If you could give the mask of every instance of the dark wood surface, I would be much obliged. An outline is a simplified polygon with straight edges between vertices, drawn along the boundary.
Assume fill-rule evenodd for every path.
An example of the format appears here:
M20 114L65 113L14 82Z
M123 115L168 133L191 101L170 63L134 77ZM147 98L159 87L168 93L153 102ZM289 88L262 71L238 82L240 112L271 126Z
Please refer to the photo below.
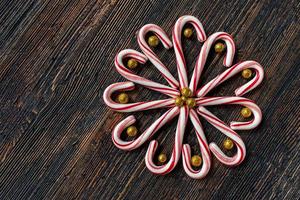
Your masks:
M105 0L1 0L0 5L0 137L0 199L157 199L297 199L300 195L300 165L299 152L300 112L299 13L299 3L295 0L288 1L276 0L206 1L187 0L183 1ZM103 91L109 84L125 80L115 70L113 60L117 51L126 48L133 48L139 50L135 36L136 31L146 23L156 23L165 29L170 37L172 27L178 17L185 14L197 16L203 24L208 36L217 31L225 31L233 35L238 51L235 61L248 60L255 60L262 64L265 70L266 76L262 85L245 96L257 102L264 114L263 121L259 127L250 131L238 131L247 146L247 158L241 165L235 168L226 168L213 157L213 166L207 177L201 180L193 180L186 175L180 162L173 172L165 176L155 176L145 168L144 160L147 144L132 152L124 152L115 147L111 140L111 130L119 121L127 116L110 110L105 106L102 97ZM161 143L161 150L170 153L174 139L175 121L157 133L156 139ZM212 53L204 73L203 83L207 81L223 70L221 57ZM139 130L145 130L164 110L136 113ZM193 37L193 41L184 41L188 65L191 71L201 45ZM232 95L235 87L245 81L239 75L217 88L211 95ZM238 118L239 107L225 107L210 108L216 115L227 122ZM139 87L129 95L134 102L140 99L158 99L164 96ZM159 55L173 73L177 73L173 50L167 51L162 48L158 48ZM202 119L208 140L220 144L225 137ZM155 80L165 82L148 62L138 73ZM193 151L199 152L194 133L189 125L183 141L192 145Z

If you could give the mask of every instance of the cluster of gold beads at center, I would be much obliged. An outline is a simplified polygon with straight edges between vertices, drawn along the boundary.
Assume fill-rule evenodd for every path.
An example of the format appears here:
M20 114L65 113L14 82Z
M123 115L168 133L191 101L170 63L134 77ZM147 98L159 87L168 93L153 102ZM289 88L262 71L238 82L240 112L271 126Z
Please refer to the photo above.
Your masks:
M175 105L179 107L181 107L185 105L186 105L190 108L192 108L196 106L196 102L194 98L192 96L192 91L188 88L182 88L181 91L181 96L177 96L175 99Z

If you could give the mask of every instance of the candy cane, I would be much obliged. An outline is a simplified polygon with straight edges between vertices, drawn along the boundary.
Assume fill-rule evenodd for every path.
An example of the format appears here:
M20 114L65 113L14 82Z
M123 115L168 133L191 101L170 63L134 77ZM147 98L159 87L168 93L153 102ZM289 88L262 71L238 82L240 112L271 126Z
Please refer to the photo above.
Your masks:
M179 114L179 108L177 107L173 107L166 112L159 118L148 128L136 139L131 141L125 141L120 138L121 133L125 130L125 128L133 124L136 120L134 116L132 115L128 117L122 121L117 125L113 131L112 135L112 139L115 145L119 148L123 150L131 150L135 149L139 147L146 141L164 125L171 120L176 116Z
M205 108L201 106L197 109L197 112L216 128L223 133L228 137L232 139L235 144L237 148L237 153L232 157L230 157L224 154L218 146L214 143L210 143L209 147L212 152L216 157L219 161L226 165L231 166L235 166L239 164L244 160L246 153L246 149L244 143L238 134L227 126L224 122L219 119Z
M144 55L134 50L130 49L126 49L121 51L120 51L115 58L115 65L117 70L122 76L131 81L139 84L144 86L148 88L165 94L169 96L174 97L179 95L179 91L177 89L166 86L162 84L151 81L147 79L134 74L133 72L125 67L123 63L123 59L129 57L136 59L138 62L144 64L148 58Z
M255 72L255 77L245 84L235 90L235 95L238 96L242 96L257 87L262 81L264 76L264 72L262 66L258 63L254 61L245 61L231 67L206 84L196 92L198 97L202 97L204 96L210 91L228 79L245 69L249 68L254 70Z
M185 24L189 23L192 24L196 31L198 40L202 42L206 40L206 35L204 31L204 29L200 21L196 18L192 16L182 16L176 21L173 32L172 37L177 63L177 67L180 85L181 88L188 87L188 82L186 64L183 51L182 46L181 40L182 30Z
M112 93L118 91L126 91L133 90L135 85L131 82L118 82L120 83L116 83L112 84L106 88L103 94L103 98L105 103L112 109L121 112L132 112L146 110L159 108L175 106L174 99L170 98L171 99L158 100L146 102L139 102L135 103L121 104L114 101L111 98Z
M195 66L190 83L190 86L189 86L193 93L196 91L199 80L205 64L209 53L211 49L213 44L218 40L223 40L226 44L226 54L223 62L224 66L230 67L232 64L235 53L235 45L231 35L227 33L223 32L217 32L208 37L208 38L205 42L202 47Z
M246 98L240 97L204 97L200 98L197 98L196 101L197 105L206 106L218 105L229 104L234 104L241 105L247 107L252 111L253 115L254 116L252 120L244 122L232 121L230 124L230 128L234 130L248 130L256 128L260 123L262 119L262 114L261 110L253 101Z
M186 173L192 178L196 179L200 179L206 176L210 169L211 165L211 158L208 144L205 136L203 130L202 126L195 110L191 109L189 113L189 116L195 129L201 152L203 160L203 162L202 166L200 170L194 170L191 166L191 149L189 145L184 143L182 153L183 166Z
M153 158L155 154L156 150L158 146L158 142L155 140L151 141L146 154L145 161L147 168L152 172L156 174L160 174L161 175L166 174L170 172L174 169L178 162L181 154L182 149L182 145L185 128L188 117L188 108L186 107L181 107L178 121L177 126L175 140L173 149L172 154L170 160L166 164L159 166L155 165L153 161Z
M138 35L138 43L140 47L143 52L148 58L153 65L161 72L163 76L170 85L170 86L174 88L178 88L179 87L179 83L178 82L169 71L166 67L160 60L158 57L152 50L148 45L145 39L145 37L148 32L152 32L159 38L163 45L166 49L170 49L172 47L172 43L165 32L158 26L154 24L148 24L146 25L145 25L139 30Z

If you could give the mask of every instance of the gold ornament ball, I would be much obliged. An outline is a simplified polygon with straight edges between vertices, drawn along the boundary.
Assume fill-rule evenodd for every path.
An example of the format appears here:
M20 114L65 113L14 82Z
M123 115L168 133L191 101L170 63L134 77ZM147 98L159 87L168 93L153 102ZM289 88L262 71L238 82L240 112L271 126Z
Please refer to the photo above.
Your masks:
M196 106L196 102L194 98L188 98L186 101L186 105L190 108L192 108Z
M158 161L161 163L165 163L167 159L167 158L166 154L162 153L158 156Z
M192 96L192 92L189 88L185 87L187 88L182 88L181 91L182 96L187 97L188 97Z
M232 140L228 138L224 140L223 145L226 150L231 150L234 146L234 144Z
M186 28L183 33L186 38L190 38L192 35L193 34L193 30L190 28Z
M246 107L241 110L241 115L245 118L249 118L252 114L251 110L248 108Z
M137 135L137 131L138 132L136 127L134 126L130 126L128 127L126 132L128 136L133 137Z
M150 36L148 39L148 43L151 47L155 47L158 46L159 42L159 40L157 36L153 35L154 36Z
M222 43L217 43L214 48L216 53L222 53L224 51L225 47L226 46Z
M134 59L129 59L127 63L127 67L131 69L133 69L137 67L138 66L138 62Z
M202 158L198 155L194 155L193 157L192 155L191 162L192 166L196 167L200 167L202 163Z
M175 100L175 105L179 107L183 106L184 102L181 97L176 97Z
M242 72L242 77L246 79L247 79L251 78L252 74L252 71L249 69L244 69Z
M117 100L118 98L119 103L124 104L128 103L129 99L128 95L125 93L121 93L120 95L119 93Z

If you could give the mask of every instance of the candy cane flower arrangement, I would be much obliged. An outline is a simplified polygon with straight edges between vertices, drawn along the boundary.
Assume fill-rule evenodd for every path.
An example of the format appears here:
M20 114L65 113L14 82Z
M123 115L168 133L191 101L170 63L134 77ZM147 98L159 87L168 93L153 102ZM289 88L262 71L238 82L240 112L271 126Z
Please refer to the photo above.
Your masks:
M264 71L260 64L254 61L245 61L232 65L236 50L233 38L226 32L217 32L207 37L200 21L192 16L182 16L177 21L172 32L172 41L160 27L154 24L148 24L139 29L137 37L138 43L143 53L130 49L121 50L115 57L115 65L118 72L129 81L125 82L114 83L107 87L103 94L104 102L112 109L119 112L134 112L162 108L167 108L166 112L157 119L142 133L137 136L138 131L134 124L136 120L133 114L118 123L112 132L112 141L118 148L129 151L139 147L152 137L161 127L178 116L174 145L172 153L168 159L166 154L161 153L158 157L158 162L154 161L158 144L156 140L151 140L144 160L147 167L152 173L163 175L172 171L180 160L181 154L184 169L188 176L197 179L205 177L211 168L212 154L223 164L229 166L237 166L244 160L246 153L245 145L241 137L237 134L236 130L248 130L253 129L259 125L262 119L262 113L260 109L253 101L242 96L257 87L263 81ZM198 84L209 53L212 48L218 53L226 51L223 64L227 69L209 82L198 88ZM188 81L187 68L182 46L181 37L191 38L193 34L194 29L198 40L203 44L195 65L190 81ZM233 104L244 106L240 113L245 119L253 116L251 120L240 122L234 121L227 125L206 108L210 106ZM242 73L243 77L250 80L235 90L235 96L215 97L207 97L206 95L217 86L238 73ZM125 92L134 89L135 83L164 94L169 98L153 101L129 103L129 97ZM232 156L227 156L215 142L208 143L200 120L199 115L228 137L223 143L224 149L229 150L236 148L236 153ZM153 50L161 42L165 49L174 48L176 58L179 81L175 79L168 69L160 60ZM164 85L137 75L131 70L142 64L144 64L148 59L167 81L168 85ZM182 144L188 118L192 122L200 148L201 155L191 155L191 147L187 144ZM123 131L127 132L128 136L136 137L128 142L120 138ZM114 91L119 93L116 101L111 98ZM190 24L193 28L184 28L186 24ZM149 33L153 34L146 39Z

